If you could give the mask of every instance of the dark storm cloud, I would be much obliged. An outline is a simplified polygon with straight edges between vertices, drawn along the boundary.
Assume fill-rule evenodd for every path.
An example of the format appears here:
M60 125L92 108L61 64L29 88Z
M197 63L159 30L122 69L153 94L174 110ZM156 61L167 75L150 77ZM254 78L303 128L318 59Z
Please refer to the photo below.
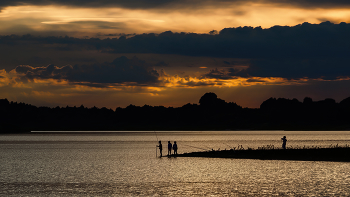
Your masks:
M350 24L345 23L335 24L328 22L324 22L319 24L314 24L304 23L293 27L285 26L275 26L267 29L248 27L226 28L222 30L216 35L189 33L174 33L170 31L164 32L158 35L153 33L137 35L129 38L122 36L118 38L100 40L96 38L87 39L83 39L68 37L37 37L28 35L22 36L1 36L0 40L2 44L16 45L37 44L60 44L69 47L74 47L103 50L116 53L143 53L174 54L192 56L200 56L237 58L296 57L343 57L349 55L350 33Z
M222 30L216 35L188 33L182 33L164 32L158 35L152 34L147 34L137 35L131 38L120 37L119 39L103 40L100 43L111 50L116 53L130 52L131 53L145 53L174 54L192 56L198 56L238 58L296 58L343 57L347 57L349 53L350 35L350 24L343 23L335 24L328 22L324 22L320 24L313 24L305 23L293 27L285 26L275 26L267 29L248 27L226 28Z
M321 58L299 59L298 58L292 59L288 59L279 58L273 59L271 58L255 60L252 60L250 66L245 69L241 69L229 68L220 70L216 69L212 70L204 75L205 77L223 79L228 79L236 77L280 77L290 79L312 78L315 79L320 78L328 80L332 80L336 79L340 77L346 77L350 76L350 58Z
M128 1L120 0L69 0L4 0L0 1L0 6L4 7L7 6L28 5L61 5L83 7L102 7L117 6L129 8L150 8L159 6L164 5L166 1L158 0L130 0Z
M160 9L158 10L167 9L187 9L190 7L199 7L207 5L215 5L220 6L220 2L211 0L165 0L167 1L161 0L127 0L129 1L121 0L61 0L2 0L0 3L0 8L9 6L28 5L59 5L77 7L86 7L90 8L103 7L118 7L130 9ZM244 0L235 0L229 3L241 2ZM227 0L222 0L221 2L227 3Z
M289 79L312 78L320 78L332 80L341 77L345 77L350 76L350 58L321 58L301 59L275 59L257 60L253 61L249 68L234 73L233 76L240 76L244 77L248 76L269 77L281 77Z
M262 2L269 2L284 5L290 5L298 7L309 8L330 8L334 7L339 8L344 7L348 7L350 6L350 2L347 0L262 0Z
M63 79L67 80L71 82L77 82L98 83L100 87L102 83L103 84L109 84L120 83L133 82L138 85L149 84L153 84L158 82L158 78L159 74L156 70L151 70L145 62L140 60L136 58L129 59L123 56L116 59L110 63L106 63L99 65L81 65L58 67L51 65L44 67L38 67L34 68L30 66L24 65L18 66L15 70L17 74L22 74L22 80L45 79Z
M157 63L153 66L160 67L167 67L170 65L168 64L163 61L162 61Z
M349 67L350 63L350 36L350 24L345 23L335 24L328 22L324 22L319 24L313 24L305 23L291 27L287 26L275 26L267 29L248 27L226 28L214 35L206 34L164 32L158 35L152 33L138 35L128 38L124 36L117 38L100 40L96 38L86 39L82 39L67 37L36 37L28 35L24 36L6 36L0 37L0 44L22 47L29 45L37 46L44 45L58 46L57 50L98 50L103 52L116 53L173 54L187 56L243 59L247 61L222 62L222 66L227 68L225 71L221 70L214 70L207 74L207 77L218 78L226 78L238 76L245 77L255 76L262 77L306 78L317 78L334 79L341 76L350 76L350 71ZM159 63L159 66L166 66L169 62Z
M217 7L221 7L231 5L237 5L249 3L275 4L279 6L290 6L306 8L335 8L350 7L350 2L347 0L165 0L127 0L129 1L121 0L53 0L0 0L0 7L14 6L21 5L58 5L80 7L112 7L110 6L132 9L175 9L182 9L195 8L199 9L204 6L208 7L209 6L214 8Z
M215 68L217 69L213 69L209 71L209 72L204 75L204 77L212 78L227 79L231 79L235 76L230 74L232 73L230 72L229 72L223 69L219 69Z
M110 7L112 6L132 9L188 9L189 7L196 8L200 8L204 6L217 7L221 7L231 5L236 5L248 3L276 4L280 6L291 6L307 8L315 8L350 7L350 2L347 0L165 0L127 0L129 1L121 0L54 0L0 0L0 7L14 6L21 5L58 5L80 7Z

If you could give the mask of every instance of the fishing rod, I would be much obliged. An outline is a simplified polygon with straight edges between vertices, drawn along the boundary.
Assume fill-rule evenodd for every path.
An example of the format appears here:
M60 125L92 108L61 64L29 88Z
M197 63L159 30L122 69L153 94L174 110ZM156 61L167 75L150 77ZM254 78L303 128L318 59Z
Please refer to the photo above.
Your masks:
M214 149L208 146L204 146L206 147L210 150L214 150Z
M227 147L228 145L231 149L235 149L233 148L229 145L226 143L222 143L225 144Z
M156 131L154 129L155 136L156 134L157 142L159 142Z
M184 145L182 146L186 146L199 149L204 150L209 150L207 149L206 149L198 147L188 145Z
M157 142L159 142L156 131L154 129L155 136L156 134ZM156 146L156 159L157 157L157 147L159 146Z

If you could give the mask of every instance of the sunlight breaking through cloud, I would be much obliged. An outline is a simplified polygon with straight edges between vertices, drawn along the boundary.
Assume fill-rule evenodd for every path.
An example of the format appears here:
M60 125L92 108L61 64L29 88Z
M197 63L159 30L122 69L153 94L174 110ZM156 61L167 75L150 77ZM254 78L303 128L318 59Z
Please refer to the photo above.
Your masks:
M107 103L111 106L122 105L146 102L171 105L179 105L187 99L193 99L208 91L226 94L228 98L237 99L249 106L261 102L261 97L277 95L304 96L315 94L314 98L335 94L340 98L346 97L350 75L349 63L350 23L350 3L342 0L326 1L302 0L203 0L186 1L132 0L128 1L116 0L77 0L73 1L57 0L5 0L0 2L0 49L2 64L0 70L0 96L18 100L50 105L68 103ZM251 98L250 102L242 97Z

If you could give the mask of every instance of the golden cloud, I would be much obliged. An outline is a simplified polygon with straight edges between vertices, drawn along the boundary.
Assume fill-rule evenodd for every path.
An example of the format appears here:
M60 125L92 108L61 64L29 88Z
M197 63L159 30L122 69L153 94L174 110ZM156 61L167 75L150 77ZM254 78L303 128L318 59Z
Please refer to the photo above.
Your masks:
M211 7L192 9L189 13L186 9L163 12L159 10L133 10L122 8L83 8L59 6L34 6L30 5L5 7L0 13L0 20L2 23L0 30L0 34L24 34L29 33L38 34L47 32L65 34L71 35L79 37L121 33L147 33L149 32L158 33L169 30L179 32L184 32L207 33L213 30L219 30L226 27L249 26L259 26L266 28L276 25L296 25L302 22L319 23L320 21L329 20L335 22L343 21L347 22L350 18L349 9L345 8L341 9L306 9L295 7L280 7L273 4L265 4L251 3L249 4L242 4L217 8L218 7Z

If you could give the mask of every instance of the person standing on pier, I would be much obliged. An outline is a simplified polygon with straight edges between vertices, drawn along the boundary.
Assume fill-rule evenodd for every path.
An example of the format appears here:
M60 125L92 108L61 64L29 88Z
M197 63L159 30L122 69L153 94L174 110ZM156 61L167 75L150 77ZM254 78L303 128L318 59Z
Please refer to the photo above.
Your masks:
M283 149L286 149L286 143L287 141L286 136L282 136L284 137L280 139L283 141L282 146Z
M159 145L156 147L159 147L160 155L161 158L162 156L162 146L161 141L159 141Z
M169 140L168 142L168 156L171 155L172 145Z
M178 149L176 141L175 140L173 146L174 154L177 155L177 149Z

